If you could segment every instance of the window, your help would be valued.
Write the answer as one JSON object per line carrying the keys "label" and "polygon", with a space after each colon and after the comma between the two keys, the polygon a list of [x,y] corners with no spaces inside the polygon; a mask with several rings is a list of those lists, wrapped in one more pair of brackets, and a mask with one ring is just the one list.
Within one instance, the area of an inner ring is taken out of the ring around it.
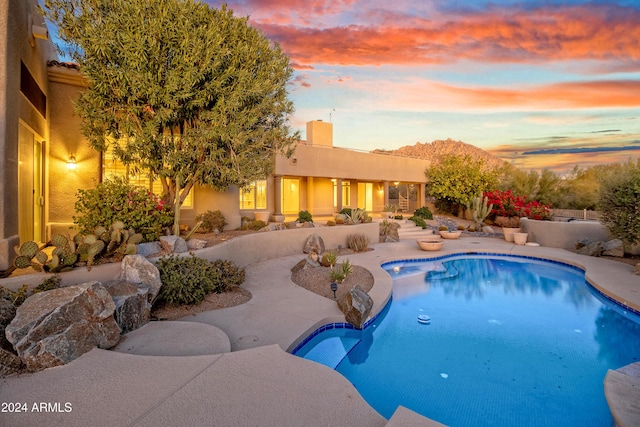
{"label": "window", "polygon": [[239,191],[240,209],[246,210],[259,209],[267,209],[267,203],[266,190],[267,184],[266,180],[258,180],[260,181],[255,181],[245,188],[241,188]]}
{"label": "window", "polygon": [[[128,167],[113,157],[112,152],[103,152],[102,157],[103,163],[102,167],[103,175],[102,179],[110,179],[116,177],[126,177],[128,174],[128,182],[133,185],[149,189],[155,194],[160,195],[162,192],[162,185],[159,180],[154,181],[150,181],[149,177],[146,173],[130,174]],[[185,199],[181,208],[193,208],[193,192],[190,192]]]}
{"label": "window", "polygon": [[[350,181],[342,181],[342,207],[350,207]],[[333,180],[334,196],[334,206],[338,206],[337,199],[337,180]]]}

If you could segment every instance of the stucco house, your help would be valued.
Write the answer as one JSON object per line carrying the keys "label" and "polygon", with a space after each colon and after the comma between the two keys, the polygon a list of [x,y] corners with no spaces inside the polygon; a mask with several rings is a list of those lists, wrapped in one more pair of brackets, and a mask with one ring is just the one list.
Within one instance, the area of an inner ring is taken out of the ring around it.
{"label": "stucco house", "polygon": [[[73,110],[73,101],[84,87],[84,81],[76,64],[59,62],[43,18],[37,11],[37,0],[6,0],[0,7],[0,158],[0,272],[11,265],[14,255],[13,246],[27,240],[47,242],[53,233],[69,231],[73,224],[74,207],[77,189],[91,188],[108,176],[125,174],[124,168],[107,153],[99,153],[92,149],[80,131],[80,120]],[[277,156],[274,160],[274,173],[245,190],[232,187],[221,193],[205,187],[194,188],[181,212],[181,219],[187,224],[194,224],[196,215],[209,210],[221,209],[231,229],[239,227],[243,216],[282,221],[285,215],[294,216],[302,209],[316,215],[331,215],[345,207],[359,207],[371,212],[380,212],[389,201],[390,186],[401,185],[413,194],[413,206],[407,206],[407,211],[424,205],[427,161],[333,147],[333,124],[317,120],[307,122],[307,139],[299,142],[292,158]],[[154,184],[143,176],[137,176],[135,181],[154,190]]]}

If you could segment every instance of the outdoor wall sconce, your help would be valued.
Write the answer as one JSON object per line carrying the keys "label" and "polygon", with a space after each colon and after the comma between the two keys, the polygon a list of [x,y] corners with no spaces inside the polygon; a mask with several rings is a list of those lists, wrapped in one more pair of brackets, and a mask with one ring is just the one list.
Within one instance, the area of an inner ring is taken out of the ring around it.
{"label": "outdoor wall sconce", "polygon": [[331,290],[333,291],[334,297],[334,301],[336,298],[336,292],[338,288],[338,284],[336,282],[332,282],[330,286],[331,286]]}
{"label": "outdoor wall sconce", "polygon": [[70,170],[75,170],[77,166],[77,163],[75,158],[72,154],[67,161],[67,169]]}

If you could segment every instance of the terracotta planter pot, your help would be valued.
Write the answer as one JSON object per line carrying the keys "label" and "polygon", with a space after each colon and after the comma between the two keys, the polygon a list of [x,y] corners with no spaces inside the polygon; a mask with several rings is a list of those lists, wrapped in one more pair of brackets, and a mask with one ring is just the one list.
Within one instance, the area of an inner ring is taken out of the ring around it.
{"label": "terracotta planter pot", "polygon": [[461,231],[440,231],[439,233],[442,238],[445,239],[456,239],[460,237],[461,233]]}
{"label": "terracotta planter pot", "polygon": [[436,251],[440,250],[443,246],[444,245],[444,241],[440,240],[418,240],[417,243],[420,248],[421,249],[425,251]]}

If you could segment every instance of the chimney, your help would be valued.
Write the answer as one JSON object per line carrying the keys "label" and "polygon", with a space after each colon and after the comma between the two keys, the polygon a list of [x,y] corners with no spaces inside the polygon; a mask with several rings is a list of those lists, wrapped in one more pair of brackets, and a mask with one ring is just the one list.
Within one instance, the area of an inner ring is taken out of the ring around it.
{"label": "chimney", "polygon": [[332,124],[324,122],[321,120],[316,120],[307,122],[306,126],[306,132],[307,142],[313,145],[319,145],[332,147],[333,145]]}

